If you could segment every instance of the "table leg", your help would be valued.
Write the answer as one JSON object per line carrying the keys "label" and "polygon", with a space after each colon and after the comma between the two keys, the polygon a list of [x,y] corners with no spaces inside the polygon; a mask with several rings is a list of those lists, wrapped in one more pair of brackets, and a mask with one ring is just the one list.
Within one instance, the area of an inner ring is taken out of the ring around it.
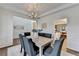
{"label": "table leg", "polygon": [[43,47],[40,47],[39,50],[39,56],[42,56],[43,51]]}

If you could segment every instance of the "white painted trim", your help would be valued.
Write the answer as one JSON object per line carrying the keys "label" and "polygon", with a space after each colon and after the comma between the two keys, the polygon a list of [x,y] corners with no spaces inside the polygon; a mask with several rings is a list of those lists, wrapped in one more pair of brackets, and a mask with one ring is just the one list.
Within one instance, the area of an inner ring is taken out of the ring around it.
{"label": "white painted trim", "polygon": [[76,3],[73,4],[69,3],[71,4],[66,4],[53,10],[47,12],[42,14],[43,15],[38,16],[41,18],[46,15],[48,15],[55,12],[60,11],[63,9],[70,7],[74,5],[76,5]]}

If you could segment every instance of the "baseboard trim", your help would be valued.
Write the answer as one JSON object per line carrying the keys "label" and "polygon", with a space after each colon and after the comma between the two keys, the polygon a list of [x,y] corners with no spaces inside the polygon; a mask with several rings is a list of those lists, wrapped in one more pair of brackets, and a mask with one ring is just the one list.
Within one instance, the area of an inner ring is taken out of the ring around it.
{"label": "baseboard trim", "polygon": [[67,52],[73,54],[77,56],[79,56],[79,52],[71,49],[69,48],[67,48]]}

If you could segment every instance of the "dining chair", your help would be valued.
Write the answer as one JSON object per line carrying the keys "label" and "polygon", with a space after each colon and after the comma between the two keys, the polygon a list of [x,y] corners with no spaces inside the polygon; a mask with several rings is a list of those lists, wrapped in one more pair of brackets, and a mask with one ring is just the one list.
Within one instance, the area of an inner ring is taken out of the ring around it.
{"label": "dining chair", "polygon": [[21,45],[21,49],[20,51],[21,53],[23,48],[24,50],[24,46],[23,37],[25,37],[21,34],[19,34],[20,41]]}
{"label": "dining chair", "polygon": [[47,56],[60,56],[61,52],[61,50],[63,43],[65,39],[63,37],[61,38],[59,39],[61,40],[56,40],[53,48],[51,47],[47,48],[44,52],[44,55]]}
{"label": "dining chair", "polygon": [[31,33],[29,32],[24,32],[24,36],[26,37],[27,36],[31,36]]}
{"label": "dining chair", "polygon": [[28,56],[35,56],[39,53],[35,50],[34,49],[32,39],[28,39],[27,37],[23,37],[24,45],[25,49],[25,53],[26,52]]}

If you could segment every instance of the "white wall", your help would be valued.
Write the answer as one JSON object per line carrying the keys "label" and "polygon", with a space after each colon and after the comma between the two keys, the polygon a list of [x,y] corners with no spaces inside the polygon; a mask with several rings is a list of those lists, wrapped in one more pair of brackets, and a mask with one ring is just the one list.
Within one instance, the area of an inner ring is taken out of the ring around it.
{"label": "white wall", "polygon": [[15,16],[13,18],[13,26],[18,26],[16,25],[21,26],[25,27],[23,28],[25,29],[13,29],[13,38],[16,39],[14,38],[19,38],[19,34],[24,34],[24,32],[31,32],[32,30],[32,20],[27,19]]}
{"label": "white wall", "polygon": [[13,43],[13,39],[12,41],[13,37],[13,29],[12,18],[12,14],[11,16],[10,12],[0,9],[0,48],[14,44]]}
{"label": "white wall", "polygon": [[[19,20],[25,20],[24,18],[25,18],[25,15],[22,14],[17,12],[11,11],[0,7],[0,48],[4,47],[9,46],[13,44],[13,38],[17,38],[19,36],[17,35],[17,31],[15,31],[13,30],[13,26],[14,26],[13,21],[14,21],[14,19],[17,21],[18,19],[16,20],[16,18],[14,18],[14,16],[20,17],[20,18],[22,17],[22,19]],[[21,23],[18,22],[20,24],[22,23],[22,24],[25,24],[25,27],[27,27],[28,26],[28,29],[27,28],[24,28],[26,31],[32,31],[30,30],[31,26],[29,26],[31,23],[27,25],[28,22],[27,21],[22,21]],[[15,25],[18,24],[16,23]],[[24,22],[26,22],[26,24]],[[14,35],[15,32],[15,35]],[[23,30],[22,30],[23,31]],[[19,31],[18,31],[19,32]]]}
{"label": "white wall", "polygon": [[54,31],[54,23],[55,21],[60,19],[64,17],[67,17],[68,19],[67,30],[68,34],[67,45],[68,48],[75,50],[79,52],[79,4],[78,6],[74,6],[71,8],[65,9],[58,12],[50,15],[38,20],[38,25],[39,23],[38,27],[39,26],[43,23],[47,23],[48,25],[47,29],[46,29],[42,32],[46,32],[53,33]]}

